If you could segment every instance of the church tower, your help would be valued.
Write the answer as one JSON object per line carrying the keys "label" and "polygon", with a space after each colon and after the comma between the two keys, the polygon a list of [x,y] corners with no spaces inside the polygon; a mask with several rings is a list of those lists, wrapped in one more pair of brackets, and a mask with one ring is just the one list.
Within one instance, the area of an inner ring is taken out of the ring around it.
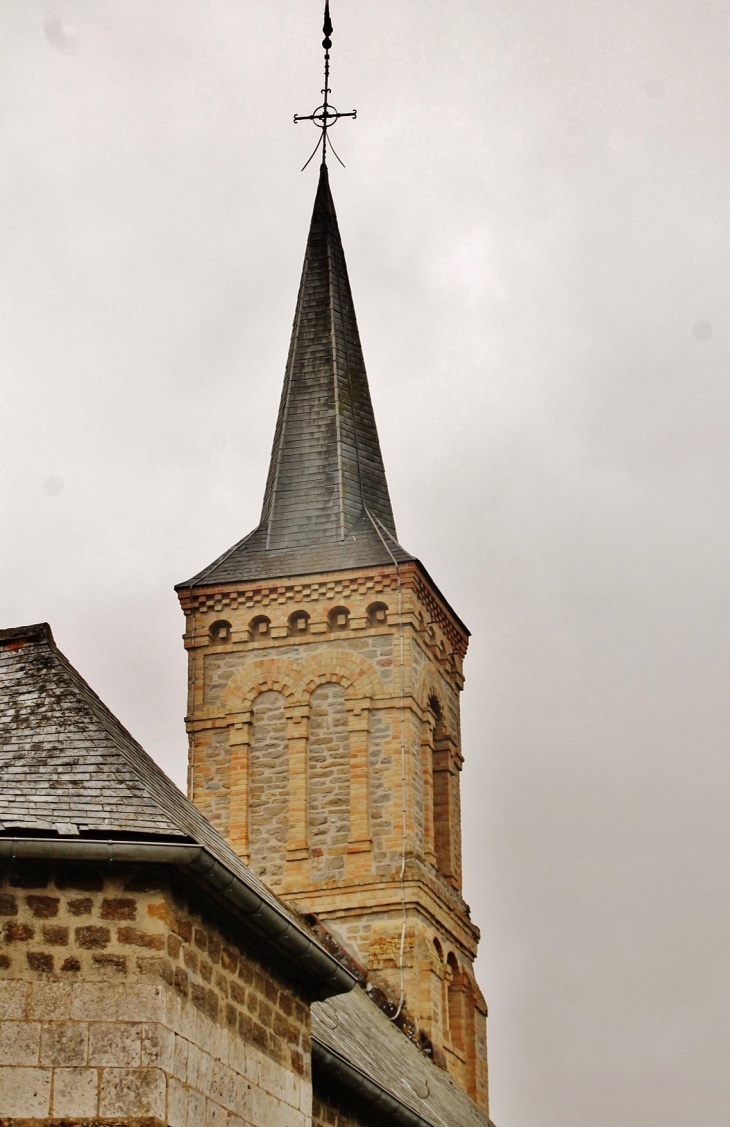
{"label": "church tower", "polygon": [[323,162],[314,203],[260,525],[196,576],[176,588],[187,620],[185,640],[189,658],[189,797],[252,869],[285,901],[319,921],[406,1013],[433,1056],[483,1109],[487,1107],[486,1007],[472,970],[479,936],[461,894],[460,780],[462,761],[459,700],[469,633],[419,561],[399,545],[327,168]]}

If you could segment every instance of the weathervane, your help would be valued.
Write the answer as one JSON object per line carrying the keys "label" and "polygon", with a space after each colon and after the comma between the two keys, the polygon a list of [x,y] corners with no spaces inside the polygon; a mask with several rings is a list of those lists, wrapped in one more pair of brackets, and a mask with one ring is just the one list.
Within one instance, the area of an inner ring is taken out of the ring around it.
{"label": "weathervane", "polygon": [[[356,118],[357,114],[356,110],[349,112],[339,112],[329,102],[329,96],[331,92],[329,86],[329,72],[330,58],[329,51],[332,45],[330,37],[333,29],[329,9],[329,0],[326,0],[325,6],[323,30],[325,37],[322,44],[325,50],[324,65],[324,74],[325,86],[322,92],[324,99],[322,104],[310,115],[294,115],[294,123],[305,120],[313,121],[316,126],[322,131],[321,136],[310,157],[303,167],[302,171],[306,168],[322,144],[322,163],[326,163],[328,136],[328,130],[339,118],[346,117]],[[330,147],[340,164],[344,164],[334,149],[330,139]]]}

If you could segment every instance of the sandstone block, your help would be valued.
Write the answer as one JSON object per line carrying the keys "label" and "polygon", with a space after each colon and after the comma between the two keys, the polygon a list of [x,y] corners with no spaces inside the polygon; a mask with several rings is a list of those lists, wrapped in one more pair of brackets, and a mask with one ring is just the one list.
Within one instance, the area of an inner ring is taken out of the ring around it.
{"label": "sandstone block", "polygon": [[117,920],[132,920],[136,919],[137,911],[137,902],[132,898],[106,898],[102,900],[100,915],[102,919]]}
{"label": "sandstone block", "polygon": [[39,1060],[40,1032],[40,1023],[1,1021],[0,1026],[0,1065],[37,1065]]}
{"label": "sandstone block", "polygon": [[167,1120],[169,1127],[188,1127],[188,1093],[185,1085],[173,1077],[168,1080],[168,1105]]}
{"label": "sandstone block", "polygon": [[67,908],[70,914],[76,916],[82,916],[91,914],[93,903],[92,897],[85,897],[81,898],[73,898],[67,901]]}
{"label": "sandstone block", "polygon": [[174,1054],[173,1073],[180,1081],[186,1082],[188,1073],[188,1057],[190,1045],[186,1039],[176,1034],[174,1036]]}
{"label": "sandstone block", "polygon": [[40,1055],[41,1064],[49,1066],[77,1066],[86,1064],[88,1055],[88,1027],[85,1023],[71,1022],[46,1023],[42,1028]]}
{"label": "sandstone block", "polygon": [[228,1112],[219,1104],[210,1099],[206,1101],[206,1108],[205,1127],[228,1127],[229,1119]]}
{"label": "sandstone block", "polygon": [[0,1019],[17,1019],[25,1017],[25,1013],[29,987],[26,982],[0,981]]}
{"label": "sandstone block", "polygon": [[173,1073],[175,1065],[175,1035],[172,1031],[157,1023],[146,1023],[141,1026],[141,1067],[158,1067],[169,1073]]}
{"label": "sandstone block", "polygon": [[12,1118],[41,1118],[47,1116],[49,1112],[52,1073],[50,1069],[23,1067],[4,1067],[0,1068],[0,1107],[4,1116]]}
{"label": "sandstone block", "polygon": [[213,1060],[212,1073],[210,1081],[210,1095],[213,1100],[229,1110],[235,1110],[235,1098],[236,1092],[235,1075],[228,1066],[217,1060]]}
{"label": "sandstone block", "polygon": [[98,1073],[95,1068],[58,1068],[54,1070],[53,1081],[53,1105],[52,1110],[55,1117],[96,1117],[98,1104]]}
{"label": "sandstone block", "polygon": [[89,1065],[96,1066],[133,1067],[139,1066],[141,1059],[141,1031],[138,1024],[116,1022],[114,1023],[93,1023],[90,1028],[89,1047]]}
{"label": "sandstone block", "polygon": [[96,1020],[107,1021],[114,1018],[117,1013],[117,1006],[118,988],[106,984],[86,983],[78,983],[73,986],[71,1013],[73,1019],[83,1021],[92,1021]]}
{"label": "sandstone block", "polygon": [[119,989],[117,1009],[117,1015],[120,1020],[127,1020],[143,1022],[155,1021],[160,1018],[162,1010],[162,1001],[161,990],[159,986],[151,984],[130,985]]}
{"label": "sandstone block", "polygon": [[206,1101],[205,1096],[201,1093],[191,1089],[188,1093],[188,1127],[198,1127],[205,1123],[206,1107]]}
{"label": "sandstone block", "polygon": [[99,1116],[104,1117],[123,1116],[156,1117],[164,1121],[166,1097],[166,1077],[160,1069],[141,1069],[105,1068],[102,1073],[99,1107]]}

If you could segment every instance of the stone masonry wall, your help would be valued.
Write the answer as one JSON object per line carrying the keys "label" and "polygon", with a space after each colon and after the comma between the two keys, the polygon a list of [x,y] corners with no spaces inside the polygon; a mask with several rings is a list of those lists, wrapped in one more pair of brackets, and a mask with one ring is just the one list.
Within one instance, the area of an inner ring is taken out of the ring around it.
{"label": "stone masonry wall", "polygon": [[119,1124],[163,1124],[174,1127],[307,1127],[311,1120],[309,1007],[296,985],[283,981],[265,948],[234,934],[216,918],[218,910],[178,883],[164,870],[153,872],[149,866],[103,872],[83,865],[54,870],[23,865],[0,875],[0,1124],[31,1120],[36,1127],[62,1119],[65,1127],[107,1120]]}
{"label": "stone masonry wall", "polygon": [[[404,956],[406,1008],[420,1030],[448,1055],[451,1045],[445,1008],[430,964],[435,942],[459,961],[466,982],[472,983],[478,935],[461,894],[460,777],[462,760],[459,708],[467,634],[413,563],[396,570],[391,567],[180,592],[189,625],[185,637],[190,663],[189,726],[192,756],[210,761],[210,772],[230,788],[230,843],[286,901],[315,918],[397,998],[400,988],[400,941],[404,898],[408,920]],[[452,1052],[445,1061],[452,1075],[486,1107],[486,1061],[481,1044],[477,1062],[478,1082],[471,1082],[465,1052]],[[267,700],[281,700],[276,766],[264,782],[262,714]],[[207,796],[208,776],[197,771],[191,797],[203,810],[216,812],[218,786]],[[230,735],[230,784],[210,736],[222,729]],[[478,1024],[481,1003],[466,1007]],[[405,837],[405,888],[400,890]],[[281,786],[288,787],[288,806],[280,792]]]}
{"label": "stone masonry wall", "polygon": [[228,734],[225,729],[212,729],[206,736],[206,745],[204,754],[199,752],[189,770],[190,774],[196,773],[197,791],[201,797],[200,810],[223,837],[228,836],[230,815],[230,751]]}
{"label": "stone masonry wall", "polygon": [[348,721],[343,688],[334,682],[318,687],[311,695],[311,714],[309,734],[308,776],[309,798],[309,842],[312,858],[312,875],[317,881],[345,876],[345,857],[350,825],[350,754]]}
{"label": "stone masonry wall", "polygon": [[288,823],[289,769],[284,696],[277,692],[266,692],[259,695],[254,702],[252,739],[250,757],[250,786],[249,799],[250,821],[250,863],[253,870],[272,888],[277,889],[283,884]]}

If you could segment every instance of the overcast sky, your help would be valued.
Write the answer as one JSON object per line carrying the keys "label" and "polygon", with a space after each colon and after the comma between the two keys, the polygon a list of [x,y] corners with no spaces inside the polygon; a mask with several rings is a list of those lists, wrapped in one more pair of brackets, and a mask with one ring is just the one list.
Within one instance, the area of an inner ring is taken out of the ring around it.
{"label": "overcast sky", "polygon": [[[664,1127],[668,1121],[727,1127],[730,1098],[730,821],[728,563],[730,211],[730,10],[725,0],[509,0],[333,0],[333,102],[359,118],[338,123],[333,139],[348,169],[330,169],[400,537],[422,560],[473,633],[463,702],[466,893],[483,934],[478,973],[488,1000],[492,1115],[501,1127]],[[183,620],[172,589],[257,524],[317,170],[299,171],[316,139],[315,127],[291,122],[319,102],[321,0],[4,0],[0,6],[0,287],[1,625],[49,620],[61,648],[163,767],[181,784],[185,773]]]}

